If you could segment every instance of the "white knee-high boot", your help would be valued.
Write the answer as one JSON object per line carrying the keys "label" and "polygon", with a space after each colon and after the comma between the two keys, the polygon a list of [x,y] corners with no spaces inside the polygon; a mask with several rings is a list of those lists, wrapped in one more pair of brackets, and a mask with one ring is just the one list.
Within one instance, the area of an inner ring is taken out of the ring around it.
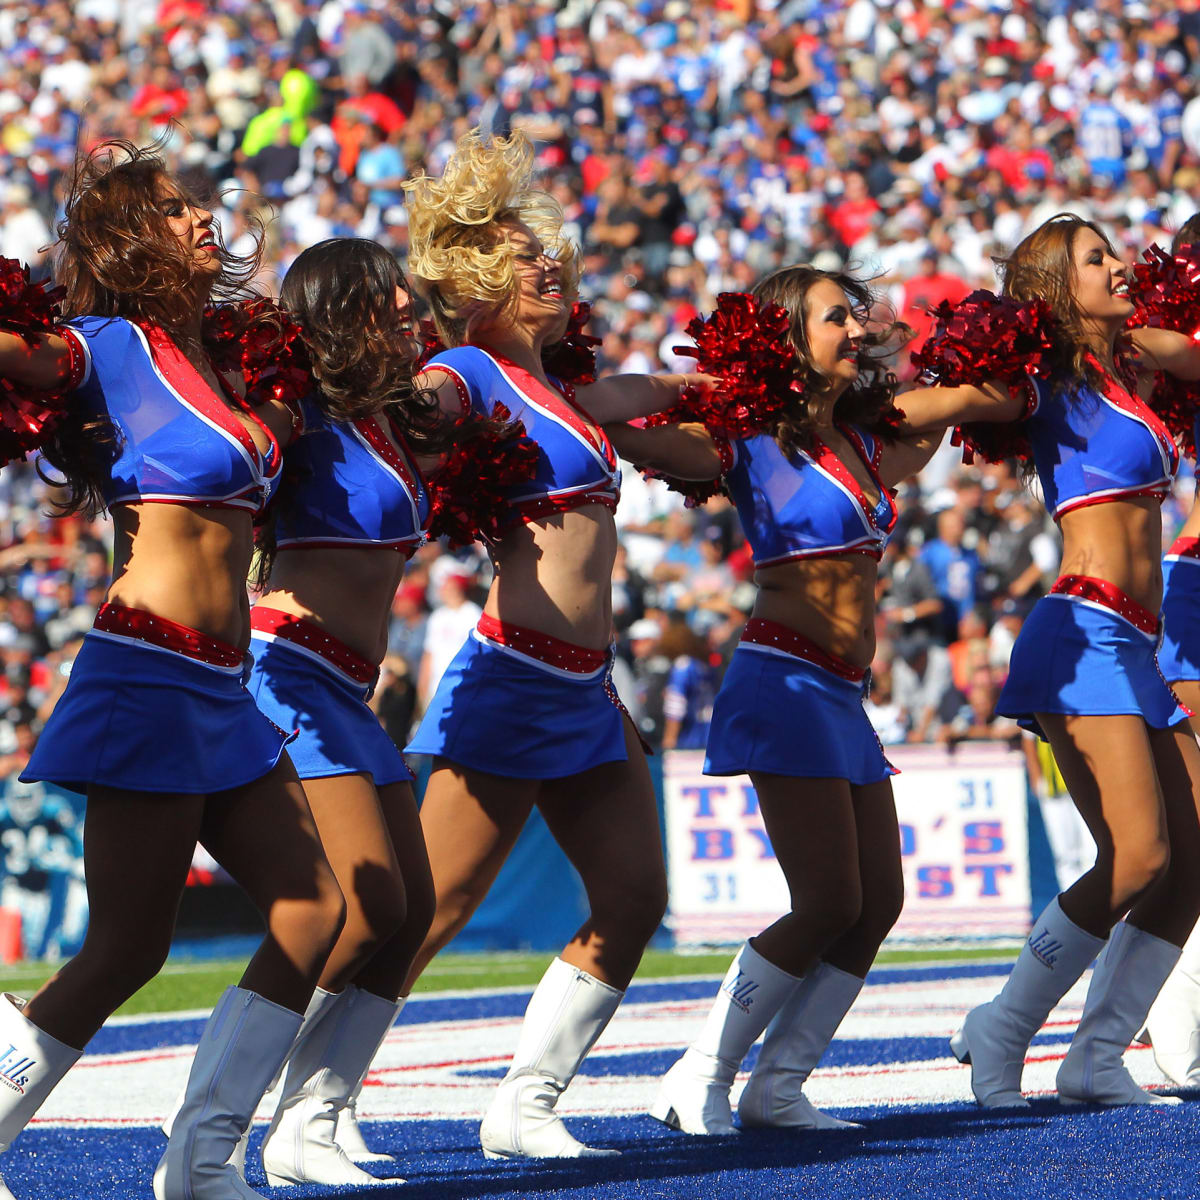
{"label": "white knee-high boot", "polygon": [[862,989],[864,980],[824,962],[818,962],[806,975],[770,1023],[756,1064],[738,1103],[738,1115],[742,1125],[819,1129],[857,1128],[857,1124],[832,1117],[814,1107],[803,1094],[803,1086]]}
{"label": "white knee-high boot", "polygon": [[682,1132],[700,1135],[726,1135],[734,1133],[729,1093],[739,1065],[759,1035],[792,994],[800,981],[765,959],[747,942],[735,957],[721,985],[702,1034],[664,1076],[649,1115]]}
{"label": "white knee-high boot", "polygon": [[[345,1106],[338,1115],[336,1141],[351,1161],[359,1163],[364,1162],[381,1162],[394,1161],[394,1155],[372,1151],[366,1143],[358,1121],[357,1104],[371,1065],[369,1061],[358,1083]],[[397,1002],[397,1017],[407,1001],[407,997],[400,997]]]}
{"label": "white knee-high boot", "polygon": [[321,1012],[305,1024],[289,1054],[281,1098],[263,1145],[262,1158],[268,1181],[273,1187],[308,1182],[334,1186],[373,1185],[379,1181],[353,1163],[335,1140],[339,1115],[344,1110],[400,1009],[397,1003],[350,986],[334,997],[325,992]]}
{"label": "white knee-high boot", "polygon": [[1158,1066],[1167,1077],[1180,1087],[1200,1087],[1200,923],[1186,941],[1179,960],[1151,1008],[1146,1021],[1146,1031]]}
{"label": "white knee-high boot", "polygon": [[[0,999],[0,1152],[6,1150],[44,1102],[53,1089],[80,1056],[81,1052],[56,1040],[23,1015],[24,1001],[6,992]],[[0,1178],[0,1200],[13,1200],[11,1193]]]}
{"label": "white knee-high boot", "polygon": [[1141,1029],[1151,1005],[1180,956],[1180,948],[1123,921],[1114,928],[1105,951],[1093,973],[1079,1026],[1057,1075],[1059,1098],[1064,1104],[1091,1103],[1113,1106],[1130,1104],[1151,1105],[1179,1104],[1178,1098],[1156,1096],[1139,1087],[1123,1064],[1123,1055],[1137,1031]]}
{"label": "white knee-high boot", "polygon": [[951,1038],[951,1049],[960,1062],[971,1063],[972,1089],[979,1104],[988,1108],[1029,1107],[1020,1090],[1025,1053],[1035,1033],[1041,1028],[1049,1014],[1104,946],[1104,940],[1082,930],[1065,916],[1056,898],[1041,914],[1001,992],[993,1000],[975,1008],[967,1016],[962,1029]]}
{"label": "white knee-high boot", "polygon": [[302,1023],[301,1016],[255,993],[231,986],[223,995],[206,1026],[196,1052],[183,1103],[175,1117],[168,1145],[154,1175],[155,1200],[254,1200],[258,1195],[240,1177],[229,1160],[252,1118],[259,1101],[290,1050]]}
{"label": "white knee-high boot", "polygon": [[574,1139],[555,1110],[556,1103],[577,1072],[583,1060],[616,1011],[624,993],[556,957],[540,981],[527,1008],[513,1061],[484,1117],[480,1129],[481,1146],[486,1157],[570,1158],[615,1155],[618,1151],[588,1147]]}

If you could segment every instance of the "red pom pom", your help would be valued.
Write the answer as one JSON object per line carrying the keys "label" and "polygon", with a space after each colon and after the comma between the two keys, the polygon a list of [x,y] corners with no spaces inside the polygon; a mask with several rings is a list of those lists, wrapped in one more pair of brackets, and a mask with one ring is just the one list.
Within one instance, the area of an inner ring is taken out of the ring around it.
{"label": "red pom pom", "polygon": [[[936,328],[923,347],[911,356],[924,384],[950,387],[998,381],[1026,396],[1028,413],[1037,401],[1032,379],[1050,374],[1059,356],[1052,339],[1054,319],[1045,301],[1020,302],[979,289],[953,307],[944,302],[935,310]],[[1012,457],[1027,462],[1032,453],[1021,421],[1009,423],[973,423],[955,428],[953,442],[964,446],[964,461],[970,462],[976,454],[991,463]]]}
{"label": "red pom pom", "polygon": [[772,302],[762,305],[749,293],[721,293],[716,308],[708,318],[694,318],[685,329],[697,346],[677,348],[676,353],[696,358],[701,372],[721,378],[721,387],[707,392],[689,388],[667,415],[671,421],[698,421],[710,429],[734,438],[752,437],[773,427],[796,395],[803,392],[796,356],[788,338],[791,320],[786,310]]}
{"label": "red pom pom", "polygon": [[[0,377],[0,464],[13,461],[42,446],[53,434],[55,426],[67,411],[66,399],[77,382],[73,377],[60,389],[42,389],[17,383]],[[0,329],[15,334],[32,346],[42,337],[55,332],[60,318],[58,305],[63,290],[31,282],[28,269],[14,259],[0,258]]]}
{"label": "red pom pom", "polygon": [[582,332],[591,317],[591,306],[585,302],[576,302],[573,306],[566,331],[559,341],[543,349],[542,361],[547,374],[567,384],[583,386],[596,382],[596,347],[600,345],[603,339]]}
{"label": "red pom pom", "polygon": [[1143,252],[1144,261],[1133,266],[1134,283],[1130,293],[1136,307],[1127,324],[1132,328],[1148,326],[1194,336],[1200,335],[1200,245],[1190,244],[1173,255],[1154,245]]}
{"label": "red pom pom", "polygon": [[[509,508],[505,495],[507,489],[533,478],[537,470],[538,450],[519,423],[497,431],[492,422],[471,413],[459,419],[456,425],[456,447],[430,482],[431,510],[430,534],[434,537],[447,537],[452,546],[466,545],[478,539],[494,542],[501,534]],[[496,407],[496,418],[501,420],[502,405]]]}
{"label": "red pom pom", "polygon": [[1185,382],[1160,371],[1155,377],[1155,385],[1148,401],[1149,406],[1163,422],[1174,437],[1182,453],[1194,461],[1198,458],[1195,432],[1197,417],[1200,412],[1200,382]]}
{"label": "red pom pom", "polygon": [[310,362],[299,326],[291,315],[270,298],[256,298],[235,303],[208,307],[204,315],[204,341],[217,369],[240,371],[245,381],[245,402],[256,408],[269,401],[281,403],[296,413],[303,397],[313,389]]}
{"label": "red pom pom", "polygon": [[421,350],[414,365],[414,374],[420,373],[434,356],[446,349],[436,329],[434,322],[430,320],[421,320],[419,327],[419,332],[421,343]]}

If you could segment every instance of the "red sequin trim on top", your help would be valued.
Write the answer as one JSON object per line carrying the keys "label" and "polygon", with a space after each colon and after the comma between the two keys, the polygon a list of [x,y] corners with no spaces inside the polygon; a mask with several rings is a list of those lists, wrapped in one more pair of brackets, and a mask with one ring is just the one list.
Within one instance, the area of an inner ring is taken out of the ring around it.
{"label": "red sequin trim on top", "polygon": [[619,499],[613,495],[610,484],[598,483],[592,487],[568,494],[543,496],[514,504],[514,515],[507,524],[534,521],[546,516],[569,511],[596,504],[615,512]]}
{"label": "red sequin trim on top", "polygon": [[866,671],[830,653],[799,632],[773,621],[756,618],[747,622],[740,641],[770,648],[811,663],[845,680],[861,684],[866,675]]}
{"label": "red sequin trim on top", "polygon": [[83,381],[87,367],[87,356],[82,344],[82,340],[76,332],[68,327],[62,327],[59,331],[67,348],[68,354],[68,377],[62,386],[65,391],[72,391],[78,388]]}
{"label": "red sequin trim on top", "polygon": [[591,674],[605,666],[608,656],[606,652],[578,646],[542,632],[502,621],[484,613],[477,623],[478,632],[489,640],[561,670],[582,675]]}
{"label": "red sequin trim on top", "polygon": [[1059,578],[1050,589],[1051,594],[1071,596],[1094,603],[1109,609],[1149,636],[1156,636],[1160,625],[1157,616],[1125,594],[1122,590],[1106,580],[1078,575],[1066,575]]}
{"label": "red sequin trim on top", "polygon": [[423,373],[439,371],[445,374],[454,382],[461,406],[461,415],[466,416],[471,410],[471,401],[469,391],[465,382],[459,374],[451,368],[443,364],[437,363],[429,363],[423,369]]}
{"label": "red sequin trim on top", "polygon": [[292,643],[313,653],[359,683],[369,685],[376,679],[377,666],[314,623],[298,616],[256,604],[251,610],[250,627],[256,632],[269,634],[278,639]]}
{"label": "red sequin trim on top", "polygon": [[216,667],[240,670],[245,659],[244,653],[236,647],[178,623],[145,611],[116,604],[105,603],[98,609],[93,628],[100,632],[149,644]]}
{"label": "red sequin trim on top", "polygon": [[1200,560],[1200,538],[1192,537],[1179,537],[1173,543],[1167,553],[1169,557],[1176,557]]}

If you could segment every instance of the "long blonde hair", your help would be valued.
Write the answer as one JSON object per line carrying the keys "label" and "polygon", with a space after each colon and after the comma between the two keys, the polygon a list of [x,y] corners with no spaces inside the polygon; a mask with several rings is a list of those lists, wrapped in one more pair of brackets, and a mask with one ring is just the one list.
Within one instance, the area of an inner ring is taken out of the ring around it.
{"label": "long blonde hair", "polygon": [[448,347],[465,343],[470,325],[480,318],[499,315],[515,303],[517,291],[514,270],[515,252],[501,228],[506,223],[523,222],[540,240],[547,254],[560,261],[562,291],[568,303],[576,297],[580,272],[578,248],[563,234],[564,212],[553,196],[533,186],[534,150],[528,136],[516,131],[509,137],[485,141],[476,129],[460,139],[440,178],[421,175],[407,182],[409,222],[409,269],[420,291],[428,299],[439,335]]}

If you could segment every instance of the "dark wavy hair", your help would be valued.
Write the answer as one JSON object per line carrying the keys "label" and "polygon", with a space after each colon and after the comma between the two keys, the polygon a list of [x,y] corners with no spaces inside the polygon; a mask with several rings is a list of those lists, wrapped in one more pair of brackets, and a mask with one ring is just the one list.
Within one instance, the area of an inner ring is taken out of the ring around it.
{"label": "dark wavy hair", "polygon": [[[165,182],[173,185],[192,205],[200,202],[193,192],[169,171],[161,155],[162,141],[143,148],[125,140],[110,140],[77,161],[63,217],[58,224],[54,275],[66,292],[62,308],[66,316],[99,315],[156,323],[178,338],[195,315],[195,281],[201,267],[172,232],[159,203],[158,190]],[[212,227],[222,268],[209,287],[209,294],[215,301],[242,298],[252,293],[249,285],[261,267],[265,244],[260,223],[250,255],[236,256],[223,244],[218,227]]]}
{"label": "dark wavy hair", "polygon": [[[64,318],[97,315],[160,325],[180,344],[188,344],[187,329],[195,318],[198,265],[171,230],[157,198],[163,183],[173,184],[190,203],[197,200],[171,173],[160,154],[164,140],[145,147],[117,139],[105,142],[76,162],[63,218],[58,222],[53,274],[65,292],[62,307]],[[119,451],[118,431],[106,416],[86,421],[64,421],[42,451],[42,458],[62,476],[56,479],[38,469],[47,483],[66,492],[64,500],[54,502],[57,516],[82,511],[94,514],[103,508],[102,486]],[[259,270],[263,252],[261,225],[251,254],[241,257],[230,254],[214,225],[222,271],[210,283],[209,294],[218,301],[250,296],[249,282]]]}
{"label": "dark wavy hair", "polygon": [[[417,351],[414,329],[406,328],[396,305],[397,287],[412,296],[412,288],[394,254],[368,239],[344,237],[326,240],[302,252],[287,270],[279,301],[297,322],[309,353],[314,384],[313,400],[332,421],[349,421],[385,411],[414,453],[426,456],[442,455],[456,443],[455,422],[443,416],[435,394],[414,385],[414,368]],[[260,590],[266,588],[277,552],[275,537],[279,514],[287,510],[299,479],[286,468],[283,481],[267,518],[256,532],[257,556],[252,581]]]}
{"label": "dark wavy hair", "polygon": [[[1061,213],[1050,218],[1021,241],[1008,257],[995,260],[1003,279],[1002,295],[1024,302],[1040,299],[1046,302],[1056,322],[1050,334],[1065,373],[1099,387],[1103,382],[1103,373],[1094,363],[1094,353],[1088,341],[1085,319],[1074,297],[1075,269],[1072,255],[1076,238],[1085,227],[1096,233],[1115,257],[1116,251],[1108,237],[1096,223],[1070,213]],[[1126,346],[1122,336],[1117,345],[1118,356]]]}
{"label": "dark wavy hair", "polygon": [[[834,412],[837,420],[856,424],[874,432],[888,434],[894,425],[886,418],[894,408],[898,380],[885,361],[912,335],[909,327],[891,318],[883,323],[871,318],[880,303],[868,284],[845,271],[828,271],[804,264],[784,267],[763,278],[751,292],[761,302],[774,302],[787,310],[792,320],[788,337],[797,356],[806,393],[818,393],[829,386],[829,379],[812,363],[807,331],[809,291],[819,282],[828,281],[840,288],[848,297],[854,315],[867,331],[858,344],[858,378],[838,399]],[[772,434],[782,449],[809,448],[816,428],[806,400],[798,396],[777,424]]]}
{"label": "dark wavy hair", "polygon": [[297,321],[311,357],[312,371],[317,388],[314,398],[328,418],[345,421],[386,410],[415,451],[436,453],[445,447],[444,427],[436,397],[413,386],[415,331],[405,326],[395,304],[397,287],[412,296],[412,288],[395,256],[377,243],[366,239],[345,237],[326,240],[300,253],[286,274],[279,300]]}
{"label": "dark wavy hair", "polygon": [[1200,243],[1200,212],[1196,212],[1181,225],[1173,238],[1171,248],[1172,253],[1177,253],[1185,247]]}

